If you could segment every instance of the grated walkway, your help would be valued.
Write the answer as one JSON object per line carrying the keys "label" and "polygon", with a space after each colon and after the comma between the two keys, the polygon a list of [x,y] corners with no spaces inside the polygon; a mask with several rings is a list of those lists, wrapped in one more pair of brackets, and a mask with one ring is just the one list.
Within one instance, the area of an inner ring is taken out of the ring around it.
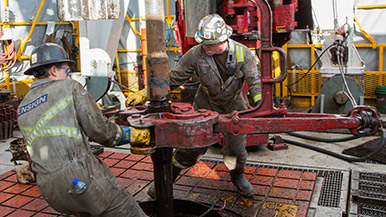
{"label": "grated walkway", "polygon": [[[252,184],[256,193],[252,199],[243,198],[239,196],[236,189],[230,181],[229,171],[221,161],[201,161],[193,167],[182,172],[174,185],[174,198],[194,201],[208,204],[217,199],[222,198],[227,200],[227,209],[242,216],[249,217],[257,216],[261,217],[286,216],[306,217],[318,173],[307,171],[295,171],[283,169],[267,168],[254,165],[246,165],[245,176]],[[17,184],[16,171],[12,170],[0,175],[0,216],[62,216],[52,209],[41,197],[36,184]],[[150,156],[146,156],[115,152],[105,151],[98,156],[109,166],[116,177],[139,202],[150,200],[147,191],[153,179],[153,165]]]}

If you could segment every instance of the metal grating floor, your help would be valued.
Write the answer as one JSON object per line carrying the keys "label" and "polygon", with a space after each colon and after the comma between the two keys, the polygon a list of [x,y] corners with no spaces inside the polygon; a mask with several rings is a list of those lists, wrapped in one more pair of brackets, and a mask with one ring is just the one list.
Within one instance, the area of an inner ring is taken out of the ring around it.
{"label": "metal grating floor", "polygon": [[320,196],[318,201],[318,205],[328,207],[339,207],[340,203],[341,191],[342,186],[343,174],[342,172],[334,171],[335,172],[330,172],[325,175],[324,174],[324,179],[322,187]]}
{"label": "metal grating floor", "polygon": [[[327,171],[269,166],[270,165],[248,164],[245,168],[245,175],[254,187],[256,193],[252,199],[243,198],[239,196],[229,177],[229,171],[222,161],[202,160],[193,167],[183,171],[177,179],[174,188],[175,198],[195,201],[201,203],[208,204],[217,199],[222,198],[227,200],[227,208],[230,212],[237,213],[242,216],[249,217],[260,216],[258,217],[287,216],[306,217],[308,212],[317,177],[332,173]],[[56,212],[42,199],[35,184],[22,185],[17,183],[15,171],[12,170],[0,175],[0,216],[62,216]],[[116,177],[139,202],[151,200],[146,193],[153,180],[153,165],[150,156],[133,155],[124,153],[105,151],[98,156],[109,166]]]}
{"label": "metal grating floor", "polygon": [[356,215],[361,216],[381,217],[386,216],[386,174],[377,173],[369,172],[365,172],[353,171],[352,178],[352,194],[353,202],[352,209],[352,214]]}

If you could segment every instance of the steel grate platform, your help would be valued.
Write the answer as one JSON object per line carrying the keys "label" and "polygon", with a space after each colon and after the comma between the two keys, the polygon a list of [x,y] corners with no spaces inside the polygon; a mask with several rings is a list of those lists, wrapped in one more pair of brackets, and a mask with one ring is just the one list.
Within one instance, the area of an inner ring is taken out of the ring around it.
{"label": "steel grate platform", "polygon": [[386,216],[386,174],[377,173],[373,172],[365,172],[353,171],[352,176],[352,192],[353,204],[351,210],[353,215],[362,216],[380,217]]}
{"label": "steel grate platform", "polygon": [[[229,171],[221,161],[211,161],[203,160],[191,168],[183,171],[177,179],[174,188],[175,198],[189,200],[209,204],[216,199],[223,198],[227,200],[227,209],[242,216],[249,217],[257,216],[261,217],[288,216],[306,217],[317,177],[321,175],[318,171],[264,166],[248,164],[245,169],[245,176],[252,184],[256,193],[252,199],[243,198],[239,196],[229,177]],[[15,171],[12,170],[0,175],[0,216],[61,216],[44,201],[40,195],[36,184],[17,184]],[[146,192],[153,180],[153,165],[150,156],[133,155],[124,153],[105,151],[98,156],[109,166],[116,177],[139,202],[151,200]]]}
{"label": "steel grate platform", "polygon": [[332,171],[324,175],[324,179],[318,204],[318,205],[328,207],[339,207],[340,203],[341,192],[342,186],[343,176],[342,172],[336,171]]}

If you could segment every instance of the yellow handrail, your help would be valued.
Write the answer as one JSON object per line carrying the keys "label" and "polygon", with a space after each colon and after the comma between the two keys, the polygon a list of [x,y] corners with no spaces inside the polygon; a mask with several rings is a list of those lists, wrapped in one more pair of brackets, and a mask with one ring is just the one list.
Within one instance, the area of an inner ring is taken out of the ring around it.
{"label": "yellow handrail", "polygon": [[374,49],[376,48],[376,44],[377,44],[375,40],[362,28],[359,22],[356,17],[355,12],[354,14],[354,21],[356,22],[362,33],[371,43],[372,44],[372,48]]}
{"label": "yellow handrail", "polygon": [[[31,25],[31,23],[29,22],[8,22],[7,24],[14,26],[29,25]],[[67,25],[71,24],[71,22],[55,22],[55,25]],[[47,22],[36,22],[35,25],[46,25],[49,23]]]}
{"label": "yellow handrail", "polygon": [[25,45],[29,40],[30,39],[33,32],[38,19],[42,8],[44,4],[45,0],[42,0],[40,5],[36,14],[32,25],[29,33],[26,39],[24,40],[19,48],[16,56],[18,61],[22,60],[21,59],[20,57]]}
{"label": "yellow handrail", "polygon": [[358,9],[373,9],[386,8],[386,5],[384,4],[380,4],[382,5],[368,5],[358,6],[354,6],[354,10],[355,8]]}
{"label": "yellow handrail", "polygon": [[142,40],[142,36],[136,29],[132,24],[132,20],[126,13],[126,18],[128,21],[130,26],[136,35]]}
{"label": "yellow handrail", "polygon": [[122,81],[121,83],[121,77],[120,72],[121,74],[119,63],[118,53],[117,51],[115,56],[116,64],[116,71],[117,73],[118,81],[121,85]]}

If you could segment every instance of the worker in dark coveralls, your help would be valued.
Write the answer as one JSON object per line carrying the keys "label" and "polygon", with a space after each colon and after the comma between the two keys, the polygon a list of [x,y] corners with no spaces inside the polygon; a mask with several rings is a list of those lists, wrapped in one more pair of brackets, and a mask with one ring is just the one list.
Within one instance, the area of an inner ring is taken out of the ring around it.
{"label": "worker in dark coveralls", "polygon": [[[70,68],[73,61],[69,59],[64,49],[56,44],[47,43],[37,47],[32,52],[30,60],[31,66],[24,74],[31,75],[39,79],[32,83],[29,91],[19,106],[18,111],[18,123],[32,159],[32,169],[36,174],[37,183],[40,193],[52,208],[59,212],[79,216],[146,216],[138,204],[123,186],[116,179],[107,165],[92,153],[89,140],[96,142],[105,146],[113,147],[117,145],[134,141],[146,143],[150,136],[146,130],[138,131],[132,128],[121,126],[109,121],[105,118],[94,100],[81,84],[69,78]],[[72,181],[76,178],[87,184],[86,190],[79,194],[74,193]]]}
{"label": "worker in dark coveralls", "polygon": [[[256,106],[261,100],[261,88],[257,65],[253,54],[247,47],[229,38],[232,33],[232,28],[226,24],[222,18],[216,14],[211,14],[201,19],[197,31],[195,35],[195,39],[199,44],[190,49],[175,66],[170,75],[170,86],[172,90],[181,85],[192,76],[195,75],[199,78],[200,84],[194,99],[193,106],[195,110],[204,109],[215,111],[221,114],[225,114],[230,113],[235,110],[239,111],[247,109],[247,103],[241,92],[244,81],[248,82],[249,92],[253,99]],[[252,186],[244,176],[244,167],[247,158],[246,143],[246,134],[235,136],[230,133],[224,133],[225,141],[225,146],[222,151],[224,155],[224,163],[230,170],[231,179],[241,195],[247,197],[253,196],[254,192]],[[173,178],[175,180],[181,170],[192,166],[196,164],[202,155],[207,151],[208,147],[203,148],[187,149],[177,149],[172,160],[173,166]],[[142,91],[128,97],[127,102],[128,105],[134,105],[144,101],[145,97]],[[147,193],[152,197],[155,196],[154,184]]]}

